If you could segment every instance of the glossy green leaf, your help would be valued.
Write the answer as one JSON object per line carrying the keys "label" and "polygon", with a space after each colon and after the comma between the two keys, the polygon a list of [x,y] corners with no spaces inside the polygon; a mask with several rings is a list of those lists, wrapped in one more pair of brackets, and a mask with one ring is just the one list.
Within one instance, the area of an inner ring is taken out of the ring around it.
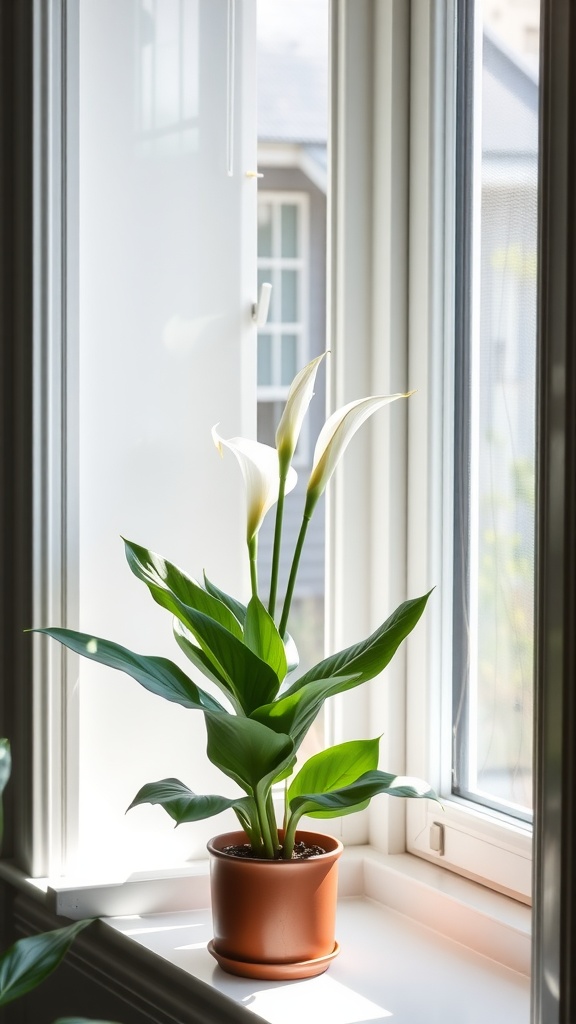
{"label": "glossy green leaf", "polygon": [[310,683],[304,688],[296,691],[290,690],[286,695],[258,708],[252,713],[251,718],[280,733],[290,735],[297,750],[327,698],[357,685],[362,680],[355,676],[344,675],[324,680],[319,680]]}
{"label": "glossy green leaf", "polygon": [[173,631],[174,637],[180,648],[186,656],[204,675],[218,686],[233,706],[237,713],[244,713],[233,689],[225,678],[212,663],[204,651],[194,641],[192,635],[186,627],[178,618],[174,616],[173,623]]}
{"label": "glossy green leaf", "polygon": [[239,640],[218,623],[202,613],[188,608],[189,627],[218,675],[225,679],[229,688],[245,714],[249,714],[261,704],[273,700],[279,688],[278,678],[272,669]]}
{"label": "glossy green leaf", "polygon": [[423,612],[431,592],[422,597],[404,602],[392,614],[373,634],[365,640],[323,660],[298,679],[286,692],[285,696],[295,692],[313,681],[347,673],[358,673],[357,685],[371,679],[384,669],[391,660],[400,644],[415,627]]}
{"label": "glossy green leaf", "polygon": [[350,741],[339,744],[313,755],[306,761],[292,781],[287,793],[287,802],[304,793],[324,793],[340,789],[351,784],[367,772],[377,769],[379,752],[379,738]]}
{"label": "glossy green leaf", "polygon": [[251,796],[255,793],[258,787],[266,787],[294,758],[294,745],[289,736],[277,733],[256,721],[238,716],[208,712],[205,716],[208,737],[207,754],[211,762],[227,775],[232,778]]}
{"label": "glossy green leaf", "polygon": [[291,813],[298,818],[303,814],[318,811],[339,811],[345,813],[347,809],[381,794],[398,797],[439,800],[437,795],[424,780],[413,777],[398,776],[377,770],[373,770],[365,773],[354,782],[348,785],[327,793],[320,792],[301,794],[290,801],[289,805]]}
{"label": "glossy green leaf", "polygon": [[242,626],[244,625],[247,609],[245,605],[223,591],[210,581],[204,572],[204,582],[205,588],[211,595],[219,600],[226,605]]}
{"label": "glossy green leaf", "polygon": [[273,619],[257,596],[253,596],[248,605],[244,628],[244,642],[253,652],[273,669],[280,683],[285,678],[288,666],[285,647]]}
{"label": "glossy green leaf", "polygon": [[83,920],[62,928],[19,940],[0,957],[0,1007],[24,995],[39,985],[60,963],[78,933],[90,924],[91,920]]}
{"label": "glossy green leaf", "polygon": [[236,637],[242,640],[242,628],[236,617],[222,601],[208,592],[178,567],[158,554],[124,539],[126,557],[130,568],[136,577],[146,584],[155,601],[172,612],[188,625],[188,610],[192,609],[201,612],[217,622]]}
{"label": "glossy green leaf", "polygon": [[116,1024],[116,1022],[98,1020],[90,1018],[70,1017],[60,1018],[53,1024]]}
{"label": "glossy green leaf", "polygon": [[236,797],[231,799],[216,795],[197,795],[177,779],[170,778],[144,785],[133,800],[127,810],[143,804],[160,804],[178,825],[185,823],[201,820],[211,817],[239,804],[246,805],[247,798]]}
{"label": "glossy green leaf", "polygon": [[45,634],[57,640],[73,651],[89,659],[109,667],[125,672],[151,692],[186,708],[204,711],[208,710],[223,711],[222,705],[214,698],[195,685],[178,666],[167,659],[151,656],[139,655],[112,642],[83,633],[61,628],[46,628],[33,631]]}
{"label": "glossy green leaf", "polygon": [[206,591],[174,565],[155,553],[125,540],[126,554],[129,565],[136,576],[145,582],[155,600],[164,607],[172,611],[193,634],[211,667],[214,678],[226,681],[228,691],[247,715],[263,701],[273,700],[279,686],[278,678],[272,668],[244,645],[242,627],[227,605]]}

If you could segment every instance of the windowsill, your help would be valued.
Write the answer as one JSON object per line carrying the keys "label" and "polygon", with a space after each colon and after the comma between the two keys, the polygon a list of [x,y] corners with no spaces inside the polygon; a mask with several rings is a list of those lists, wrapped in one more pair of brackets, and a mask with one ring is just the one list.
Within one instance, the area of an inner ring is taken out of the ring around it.
{"label": "windowsill", "polygon": [[293,1024],[306,1000],[307,1019],[324,1019],[329,1005],[332,1024],[394,1020],[401,1024],[429,1024],[433,1019],[448,1024],[486,1024],[525,1024],[529,1017],[530,910],[524,905],[406,854],[383,857],[366,847],[347,848],[341,863],[341,892],[337,920],[337,937],[342,951],[326,973],[316,978],[291,982],[256,982],[224,974],[205,948],[212,934],[209,908],[106,917],[106,925],[188,973],[191,977],[271,1024]]}

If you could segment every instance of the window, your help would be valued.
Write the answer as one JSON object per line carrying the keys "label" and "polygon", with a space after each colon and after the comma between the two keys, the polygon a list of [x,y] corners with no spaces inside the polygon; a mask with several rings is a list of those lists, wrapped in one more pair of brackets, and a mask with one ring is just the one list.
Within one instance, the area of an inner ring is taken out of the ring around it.
{"label": "window", "polygon": [[[444,320],[436,351],[446,367],[443,379],[436,382],[431,409],[444,408],[444,418],[437,418],[437,442],[442,450],[443,491],[428,495],[438,510],[433,532],[444,540],[435,565],[439,587],[436,626],[445,638],[436,651],[435,673],[442,680],[433,693],[444,709],[431,731],[441,738],[435,754],[440,789],[448,804],[445,815],[411,813],[409,847],[529,900],[531,884],[530,849],[533,690],[536,343],[536,243],[538,139],[538,77],[535,59],[514,49],[519,12],[509,4],[458,3],[454,39],[448,53],[454,61],[455,77],[445,85],[448,96],[454,95],[453,113],[447,124],[447,190],[442,199],[454,287],[444,292]],[[440,846],[434,822],[441,825]]]}
{"label": "window", "polygon": [[[298,191],[261,192],[260,272],[273,278],[272,313],[256,348],[248,337],[256,284],[248,270],[239,279],[237,266],[256,266],[254,153],[244,144],[239,82],[246,100],[253,85],[250,74],[251,4],[236,22],[227,16],[234,5],[199,5],[200,18],[157,18],[163,5],[118,5],[121,32],[112,32],[108,9],[93,0],[69,8],[70,95],[79,95],[78,163],[66,167],[68,215],[66,245],[69,273],[79,266],[79,281],[67,281],[67,425],[79,446],[66,448],[66,529],[59,538],[69,570],[61,607],[37,607],[34,620],[77,624],[138,649],[144,627],[150,648],[173,655],[171,637],[145,595],[134,596],[122,557],[118,521],[128,519],[122,531],[201,573],[211,537],[214,572],[231,591],[243,587],[243,569],[228,554],[241,552],[241,519],[225,553],[219,536],[230,536],[226,512],[236,498],[231,477],[223,477],[216,508],[196,501],[196,480],[214,478],[210,431],[216,408],[224,408],[231,432],[250,431],[250,391],[259,365],[259,398],[276,402],[304,343],[308,204]],[[444,105],[451,81],[430,83],[430,63],[418,60],[418,45],[434,53],[433,74],[454,66],[453,17],[447,7],[442,25],[406,13],[391,25],[384,9],[375,14],[378,62],[372,66],[371,16],[339,12],[343,33],[334,49],[337,121],[330,147],[338,156],[338,173],[331,195],[329,308],[333,353],[328,385],[332,407],[369,392],[389,393],[416,384],[423,395],[370,430],[365,454],[342,465],[328,508],[327,523],[329,608],[328,643],[332,650],[363,637],[408,593],[422,592],[435,582],[449,594],[431,538],[442,535],[442,497],[431,485],[442,430],[434,416],[439,375],[436,283],[427,278],[452,258],[429,184],[421,191],[418,175],[434,170],[434,189],[451,171],[438,132],[408,132],[408,124],[430,123]],[[102,861],[111,819],[118,821],[144,777],[194,774],[190,721],[168,707],[163,725],[129,681],[94,677],[91,666],[69,662],[61,717],[70,726],[60,780],[66,836],[82,865],[88,848]],[[416,774],[444,779],[439,753],[423,758],[447,725],[435,696],[411,700],[417,681],[428,682],[439,651],[425,649],[432,633],[441,636],[434,613],[419,645],[410,645],[387,674],[386,687],[376,683],[364,699],[347,695],[333,704],[326,724],[334,739],[384,731],[382,764]],[[185,134],[183,145],[142,147],[142,90],[154,93],[154,43],[163,41],[171,54],[179,31],[198,52],[198,78],[190,93],[199,122],[221,128],[199,133],[200,151],[190,144],[184,75],[175,73],[181,104],[167,122],[170,135]],[[155,836],[156,809],[128,817],[124,833],[133,852],[145,848],[148,862],[170,844],[173,859],[202,855],[206,836],[200,829]],[[348,842],[371,842],[379,849],[404,848],[404,809],[379,804],[377,812],[337,823]],[[424,737],[404,743],[406,668],[409,708],[422,707]],[[429,822],[409,824],[411,849],[439,859],[429,844]],[[525,851],[526,829],[504,823],[507,844]],[[39,659],[50,670],[43,684],[57,697],[62,665]],[[93,58],[99,44],[114,35],[117,49],[106,66]],[[477,835],[503,831],[499,820],[474,819]],[[176,508],[164,499],[186,466]],[[73,109],[66,130],[69,156],[77,140]],[[421,509],[433,509],[428,536],[423,538]],[[220,89],[211,90],[213,59],[218,61]],[[164,520],[150,502],[151,485],[167,516]],[[43,755],[62,739],[56,723]],[[124,66],[123,45],[131,49],[133,65]],[[447,842],[442,862],[456,865]],[[440,238],[448,261],[435,258]],[[108,756],[101,765],[101,743],[105,734]],[[46,544],[43,571],[54,553]],[[82,753],[78,778],[75,736]],[[416,478],[432,488],[421,496]],[[105,99],[114,90],[113,116]],[[421,72],[410,85],[409,66]],[[314,641],[321,641],[323,629],[313,627]],[[165,728],[165,748],[154,739]],[[230,132],[236,143],[230,162]],[[166,213],[166,195],[176,200]]]}
{"label": "window", "polygon": [[[275,433],[290,384],[297,372],[309,359],[308,326],[309,235],[308,196],[297,193],[276,193],[260,191],[258,205],[258,288],[265,282],[272,284],[270,305],[267,324],[258,331],[258,439],[268,444],[274,444]],[[309,442],[306,422],[305,428],[300,438],[294,462],[295,467],[310,465]]]}

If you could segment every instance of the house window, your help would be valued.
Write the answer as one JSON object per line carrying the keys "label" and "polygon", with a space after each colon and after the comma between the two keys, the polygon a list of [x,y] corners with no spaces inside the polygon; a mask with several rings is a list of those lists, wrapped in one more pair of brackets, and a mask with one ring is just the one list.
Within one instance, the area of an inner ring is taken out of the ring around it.
{"label": "house window", "polygon": [[[308,197],[301,193],[280,193],[260,191],[258,199],[258,288],[266,282],[272,285],[268,322],[258,330],[258,358],[257,381],[258,413],[258,439],[274,446],[275,433],[290,384],[297,372],[308,360],[308,283],[310,271],[309,258],[309,220]],[[294,465],[309,465],[309,438],[306,422],[295,454]]]}

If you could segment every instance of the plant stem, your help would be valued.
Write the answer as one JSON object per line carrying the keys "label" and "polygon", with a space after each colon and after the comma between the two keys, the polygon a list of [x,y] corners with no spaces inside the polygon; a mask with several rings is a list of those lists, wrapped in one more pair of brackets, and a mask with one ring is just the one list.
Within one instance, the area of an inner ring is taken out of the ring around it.
{"label": "plant stem", "polygon": [[278,630],[282,638],[286,629],[292,598],[297,575],[300,558],[309,522],[311,517],[304,514],[294,553],[282,614]]}
{"label": "plant stem", "polygon": [[282,853],[283,859],[291,859],[294,848],[295,840],[295,833],[297,828],[298,820],[294,814],[288,820],[285,832]]}
{"label": "plant stem", "polygon": [[274,539],[271,572],[270,590],[268,611],[271,617],[274,618],[276,601],[281,542],[285,492],[287,474],[289,466],[280,474],[279,491],[276,513]]}
{"label": "plant stem", "polygon": [[246,816],[236,808],[234,808],[238,820],[241,827],[246,833],[250,842],[250,846],[255,853],[259,853],[262,848],[262,839],[258,828],[253,826],[248,817]]}
{"label": "plant stem", "polygon": [[267,797],[266,806],[269,826],[274,850],[276,851],[279,845],[279,841],[276,818],[274,809],[272,793],[270,790]]}
{"label": "plant stem", "polygon": [[284,780],[284,789],[283,804],[284,808],[283,815],[283,829],[285,834],[287,829],[288,823],[289,810],[288,803],[288,784],[287,780]]}
{"label": "plant stem", "polygon": [[273,845],[273,840],[270,832],[270,828],[266,803],[259,795],[256,795],[256,802],[258,811],[258,815],[262,838],[265,852],[268,859],[274,859],[276,854],[277,847]]}
{"label": "plant stem", "polygon": [[250,565],[250,575],[252,596],[257,597],[258,595],[257,559],[257,533],[249,540],[248,545]]}

